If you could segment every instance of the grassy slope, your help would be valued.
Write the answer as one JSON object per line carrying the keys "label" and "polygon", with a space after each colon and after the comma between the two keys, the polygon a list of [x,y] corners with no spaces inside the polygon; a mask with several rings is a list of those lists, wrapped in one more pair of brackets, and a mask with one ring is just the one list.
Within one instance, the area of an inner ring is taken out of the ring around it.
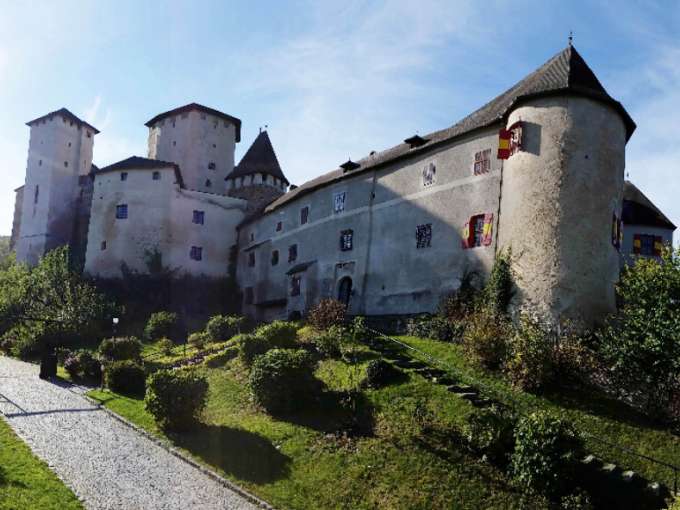
{"label": "grassy slope", "polygon": [[[280,508],[474,508],[497,509],[542,507],[539,502],[523,502],[504,474],[467,452],[455,433],[473,407],[416,374],[407,374],[402,382],[376,391],[367,391],[364,408],[373,410],[369,422],[374,433],[348,441],[329,435],[342,419],[332,392],[349,387],[352,379],[361,376],[364,364],[376,354],[364,350],[358,370],[340,361],[323,361],[317,371],[317,376],[326,383],[330,397],[308,412],[284,419],[273,419],[252,406],[246,388],[246,372],[237,359],[222,369],[201,369],[210,379],[209,401],[202,428],[191,434],[171,437],[172,441],[195,457]],[[402,336],[404,341],[447,362],[451,368],[475,381],[482,381],[494,389],[501,400],[516,400],[524,409],[551,408],[567,415],[581,429],[656,457],[680,464],[680,442],[677,436],[654,427],[634,412],[608,399],[591,394],[577,393],[538,397],[515,391],[501,379],[470,366],[456,345]],[[106,392],[92,392],[92,396],[99,398],[110,408],[148,430],[161,435],[140,401]],[[670,482],[668,472],[618,451],[601,447],[589,440],[590,450],[628,469],[634,469],[652,479]],[[418,434],[413,418],[415,406],[426,402],[436,433]]]}
{"label": "grassy slope", "polygon": [[34,456],[27,445],[18,437],[14,433],[4,420],[0,419],[0,509],[31,509],[58,510],[79,509],[83,507],[71,491],[50,471],[47,465]]}

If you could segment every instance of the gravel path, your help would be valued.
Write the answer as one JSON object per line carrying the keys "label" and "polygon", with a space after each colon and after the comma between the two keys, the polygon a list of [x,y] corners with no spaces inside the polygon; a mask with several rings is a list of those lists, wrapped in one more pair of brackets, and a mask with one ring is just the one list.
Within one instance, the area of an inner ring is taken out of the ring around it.
{"label": "gravel path", "polygon": [[36,455],[45,461],[67,485],[71,487],[88,509],[183,509],[253,509],[258,508],[241,496],[118,421],[82,397],[83,387],[58,385],[38,379],[38,367],[6,357],[0,357],[0,411],[19,436],[27,442]]}

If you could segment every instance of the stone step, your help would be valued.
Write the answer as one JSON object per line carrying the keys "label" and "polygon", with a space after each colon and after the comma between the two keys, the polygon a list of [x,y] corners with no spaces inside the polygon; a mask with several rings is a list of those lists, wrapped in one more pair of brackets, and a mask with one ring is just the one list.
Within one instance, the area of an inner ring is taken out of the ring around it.
{"label": "stone step", "polygon": [[457,396],[462,399],[469,401],[477,400],[479,398],[479,394],[477,393],[467,392],[469,393],[458,393]]}
{"label": "stone step", "polygon": [[617,465],[612,463],[607,463],[609,464],[605,464],[601,467],[601,471],[608,476],[612,477],[617,476],[621,473],[621,469]]}
{"label": "stone step", "polygon": [[485,398],[477,398],[477,399],[470,400],[474,407],[483,408],[489,407],[493,405],[493,401],[491,399]]}
{"label": "stone step", "polygon": [[453,378],[449,376],[444,376],[442,377],[437,377],[432,379],[432,382],[436,384],[445,385],[449,386],[455,384],[457,381]]}
{"label": "stone step", "polygon": [[475,389],[472,387],[467,385],[461,384],[455,384],[448,386],[447,389],[450,392],[456,393],[458,394],[463,393],[467,393]]}
{"label": "stone step", "polygon": [[594,467],[595,469],[599,469],[601,468],[603,464],[602,460],[597,457],[596,456],[591,454],[592,455],[587,455],[582,461],[583,464]]}
{"label": "stone step", "polygon": [[670,497],[671,491],[664,485],[662,485],[658,482],[651,482],[647,484],[646,490],[655,496],[664,499]]}

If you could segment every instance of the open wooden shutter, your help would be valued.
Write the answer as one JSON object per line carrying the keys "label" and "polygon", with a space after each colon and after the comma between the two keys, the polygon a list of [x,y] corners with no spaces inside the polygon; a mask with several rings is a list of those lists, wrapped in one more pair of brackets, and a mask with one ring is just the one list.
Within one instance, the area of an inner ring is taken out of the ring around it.
{"label": "open wooden shutter", "polygon": [[619,248],[624,245],[623,244],[624,236],[624,232],[623,228],[624,228],[623,220],[619,217],[618,226],[618,231],[619,235],[618,244]]}
{"label": "open wooden shutter", "polygon": [[655,236],[654,239],[654,255],[657,256],[661,256],[663,247],[663,241],[661,236]]}
{"label": "open wooden shutter", "polygon": [[465,223],[462,236],[462,248],[465,249],[469,248],[470,242],[469,244],[470,236],[470,225],[469,221]]}
{"label": "open wooden shutter", "polygon": [[502,128],[499,132],[499,145],[497,157],[499,159],[508,159],[510,155],[510,142],[512,135],[511,131]]}
{"label": "open wooden shutter", "polygon": [[483,231],[482,244],[485,246],[489,246],[492,242],[493,220],[493,213],[487,213],[484,217]]}
{"label": "open wooden shutter", "polygon": [[633,246],[633,253],[636,254],[640,254],[641,252],[641,239],[640,234],[636,234],[634,235]]}

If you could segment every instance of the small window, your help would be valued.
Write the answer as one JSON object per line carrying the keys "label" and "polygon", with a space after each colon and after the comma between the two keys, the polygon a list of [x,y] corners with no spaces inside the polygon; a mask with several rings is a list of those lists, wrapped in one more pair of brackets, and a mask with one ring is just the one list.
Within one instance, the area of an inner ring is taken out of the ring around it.
{"label": "small window", "polygon": [[91,138],[91,132],[87,131],[86,136],[88,137],[86,138]]}
{"label": "small window", "polygon": [[424,224],[416,226],[416,238],[417,242],[416,247],[417,249],[426,248],[431,246],[432,228],[431,224]]}
{"label": "small window", "polygon": [[161,173],[158,171],[154,171],[152,174],[152,179],[157,181],[161,179]]}
{"label": "small window", "polygon": [[424,168],[422,172],[422,178],[423,186],[427,187],[435,184],[436,180],[436,167],[433,162],[429,162]]}
{"label": "small window", "polygon": [[64,167],[68,167],[68,163],[66,160],[64,163]]}
{"label": "small window", "polygon": [[128,217],[128,205],[126,204],[120,204],[116,206],[116,218],[119,219],[127,219]]}
{"label": "small window", "polygon": [[192,222],[195,224],[203,225],[204,223],[205,212],[204,211],[194,210],[193,213],[193,217]]}
{"label": "small window", "polygon": [[[181,115],[181,119],[185,119],[188,118],[188,113],[182,113]],[[204,115],[203,118],[205,117]]]}
{"label": "small window", "polygon": [[216,144],[213,143],[212,146],[214,148],[216,148]]}
{"label": "small window", "polygon": [[268,175],[266,174],[262,174],[262,182],[265,183],[267,182]]}
{"label": "small window", "polygon": [[480,175],[484,173],[488,173],[490,171],[491,163],[491,149],[487,149],[482,151],[475,153],[475,158],[473,171],[474,175]]}
{"label": "small window", "polygon": [[346,192],[341,192],[333,194],[333,209],[335,213],[339,213],[345,211],[345,206]]}
{"label": "small window", "polygon": [[68,142],[68,147],[71,147],[72,146],[72,142]]}
{"label": "small window", "polygon": [[340,238],[340,247],[341,251],[349,251],[353,249],[353,230],[342,230]]}
{"label": "small window", "polygon": [[192,246],[190,250],[190,257],[192,260],[201,261],[202,259],[202,247]]}
{"label": "small window", "polygon": [[217,129],[218,125],[218,121],[216,119],[213,123],[213,128],[216,129]]}
{"label": "small window", "polygon": [[280,222],[277,222],[276,227],[276,231],[278,232],[282,230],[282,221],[278,221]]}
{"label": "small window", "polygon": [[277,250],[273,250],[271,254],[271,265],[274,266],[278,265],[279,259],[279,251]]}
{"label": "small window", "polygon": [[205,181],[205,187],[206,187],[210,188],[212,185],[211,181],[209,179]]}
{"label": "small window", "polygon": [[292,262],[296,260],[297,258],[297,244],[296,244],[289,246],[289,249],[288,262]]}
{"label": "small window", "polygon": [[172,144],[174,146],[176,146],[176,141],[173,141]]}
{"label": "small window", "polygon": [[300,225],[305,224],[308,222],[309,216],[309,206],[306,206],[301,209],[300,214]]}
{"label": "small window", "polygon": [[42,166],[42,160],[39,160],[39,166]]}
{"label": "small window", "polygon": [[250,267],[254,267],[255,265],[255,253],[251,251],[251,252],[248,253],[248,266]]}
{"label": "small window", "polygon": [[100,247],[101,251],[102,251],[106,250],[107,246],[107,242],[106,241],[102,241]]}
{"label": "small window", "polygon": [[300,294],[301,280],[300,276],[292,276],[291,279],[291,288],[290,295],[293,296],[299,296]]}
{"label": "small window", "polygon": [[663,240],[661,236],[657,236],[644,234],[635,234],[633,244],[633,253],[636,254],[648,256],[660,256],[663,245]]}
{"label": "small window", "polygon": [[250,234],[250,241],[253,242],[255,238],[254,234],[252,231]]}
{"label": "small window", "polygon": [[244,290],[244,294],[245,304],[249,304],[247,305],[253,304],[254,298],[253,288],[251,287],[246,287]]}
{"label": "small window", "polygon": [[126,181],[128,177],[128,172],[122,172],[120,175],[120,180],[122,181]]}
{"label": "small window", "polygon": [[37,204],[39,199],[39,185],[37,185],[35,186],[34,197],[34,204]]}
{"label": "small window", "polygon": [[216,170],[216,164],[214,162],[210,162],[208,165],[208,169],[211,170]]}

